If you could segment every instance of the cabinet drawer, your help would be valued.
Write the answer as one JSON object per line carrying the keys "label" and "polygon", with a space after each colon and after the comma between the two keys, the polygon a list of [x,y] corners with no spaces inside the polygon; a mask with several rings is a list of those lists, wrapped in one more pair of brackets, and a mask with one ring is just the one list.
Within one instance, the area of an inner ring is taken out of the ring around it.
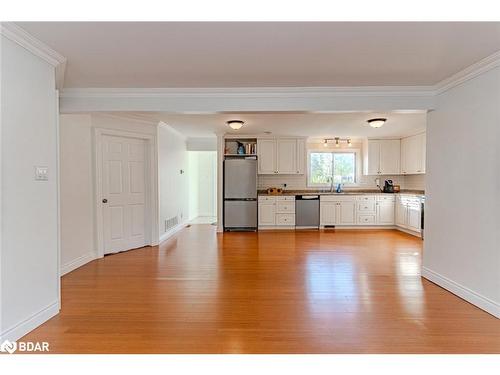
{"label": "cabinet drawer", "polygon": [[376,206],[374,201],[369,201],[367,202],[359,202],[357,207],[358,211],[363,212],[373,212],[376,210]]}
{"label": "cabinet drawer", "polygon": [[381,195],[377,196],[377,201],[382,202],[394,202],[395,200],[395,196],[393,195]]}
{"label": "cabinet drawer", "polygon": [[350,201],[354,201],[356,200],[356,196],[350,195],[320,195],[320,199],[321,201],[330,202],[339,202]]}
{"label": "cabinet drawer", "polygon": [[291,201],[295,201],[295,196],[277,196],[276,199],[278,201],[286,201],[290,202]]}
{"label": "cabinet drawer", "polygon": [[359,214],[358,217],[358,224],[366,225],[370,224],[371,225],[376,223],[376,219],[375,215],[371,215]]}
{"label": "cabinet drawer", "polygon": [[361,195],[363,196],[357,196],[357,200],[361,202],[375,202],[376,200],[376,196]]}
{"label": "cabinet drawer", "polygon": [[272,196],[258,196],[258,201],[265,202],[274,202],[276,201],[276,197]]}
{"label": "cabinet drawer", "polygon": [[279,213],[280,214],[276,214],[276,225],[295,225],[295,214],[291,214]]}
{"label": "cabinet drawer", "polygon": [[279,213],[295,213],[295,202],[286,201],[282,201],[278,200],[276,206],[276,212]]}

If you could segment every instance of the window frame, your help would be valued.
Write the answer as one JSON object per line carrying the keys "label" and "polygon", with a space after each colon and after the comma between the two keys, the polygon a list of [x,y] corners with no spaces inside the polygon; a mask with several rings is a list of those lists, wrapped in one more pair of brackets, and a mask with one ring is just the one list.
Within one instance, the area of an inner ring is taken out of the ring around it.
{"label": "window frame", "polygon": [[317,148],[307,149],[307,187],[315,188],[322,187],[330,187],[332,183],[311,183],[311,153],[327,153],[331,154],[340,153],[352,153],[355,155],[354,176],[354,183],[343,183],[343,186],[348,187],[352,187],[359,186],[361,165],[361,150],[358,148],[348,148],[350,149],[343,148],[335,149],[327,148],[323,149]]}

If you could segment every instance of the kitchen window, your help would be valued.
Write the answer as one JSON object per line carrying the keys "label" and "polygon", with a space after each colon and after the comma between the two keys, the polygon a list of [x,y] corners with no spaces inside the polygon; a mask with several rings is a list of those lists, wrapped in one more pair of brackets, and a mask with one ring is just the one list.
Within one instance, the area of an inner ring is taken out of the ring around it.
{"label": "kitchen window", "polygon": [[332,174],[333,176],[333,183],[336,184],[341,183],[347,185],[357,184],[357,153],[355,150],[319,151],[312,150],[308,152],[308,186],[313,187],[321,187],[330,186]]}

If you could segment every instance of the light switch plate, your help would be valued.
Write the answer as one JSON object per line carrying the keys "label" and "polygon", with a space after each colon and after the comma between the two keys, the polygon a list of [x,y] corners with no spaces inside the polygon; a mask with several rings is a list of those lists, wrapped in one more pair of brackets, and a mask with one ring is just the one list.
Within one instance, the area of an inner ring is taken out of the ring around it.
{"label": "light switch plate", "polygon": [[35,169],[35,180],[38,181],[48,181],[48,167],[44,166],[36,166]]}

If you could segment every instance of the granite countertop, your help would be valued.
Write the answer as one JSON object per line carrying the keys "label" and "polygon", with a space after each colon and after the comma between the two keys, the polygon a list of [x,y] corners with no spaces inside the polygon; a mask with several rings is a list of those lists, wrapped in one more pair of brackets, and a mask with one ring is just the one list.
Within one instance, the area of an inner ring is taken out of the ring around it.
{"label": "granite countertop", "polygon": [[[346,189],[341,193],[331,192],[328,190],[284,190],[282,194],[278,194],[277,196],[281,195],[284,196],[307,195],[355,195],[378,194],[393,194],[393,193],[384,193],[377,189]],[[424,190],[417,190],[403,189],[398,193],[394,193],[396,194],[403,194],[420,195],[424,196],[425,194]],[[276,194],[267,194],[267,190],[259,190],[257,195],[265,195],[276,196]]]}

